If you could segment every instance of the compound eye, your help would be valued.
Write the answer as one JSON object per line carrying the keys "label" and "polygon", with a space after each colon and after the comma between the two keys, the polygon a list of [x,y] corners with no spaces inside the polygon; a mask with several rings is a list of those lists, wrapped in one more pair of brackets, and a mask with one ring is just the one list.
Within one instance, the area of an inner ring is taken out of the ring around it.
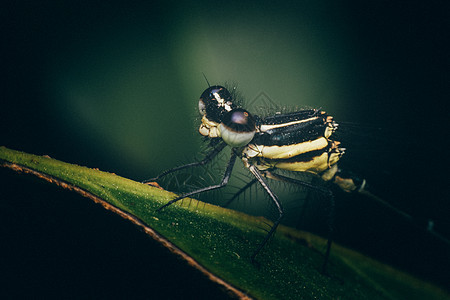
{"label": "compound eye", "polygon": [[234,147],[241,147],[247,145],[253,138],[255,134],[256,130],[255,120],[250,113],[242,109],[238,108],[231,111],[225,114],[221,123],[219,126],[219,130],[222,138],[229,146]]}
{"label": "compound eye", "polygon": [[206,106],[202,99],[200,99],[198,104],[198,108],[201,115],[205,115],[206,113]]}
{"label": "compound eye", "polygon": [[210,96],[212,100],[218,101],[220,103],[232,102],[232,97],[230,93],[225,87],[221,86],[212,86],[205,91],[206,93],[209,89],[209,96]]}
{"label": "compound eye", "polygon": [[225,87],[216,85],[217,86],[212,86],[208,88],[204,91],[200,97],[202,99],[206,102],[208,101],[212,101],[217,102],[220,104],[228,102],[232,102],[232,97],[230,93]]}
{"label": "compound eye", "polygon": [[204,91],[200,97],[200,101],[202,101],[202,103],[199,102],[199,110],[201,114],[206,116],[210,120],[217,123],[220,123],[223,115],[227,112],[232,110],[235,106],[232,101],[232,97],[229,91],[225,87],[219,86],[211,86]]}

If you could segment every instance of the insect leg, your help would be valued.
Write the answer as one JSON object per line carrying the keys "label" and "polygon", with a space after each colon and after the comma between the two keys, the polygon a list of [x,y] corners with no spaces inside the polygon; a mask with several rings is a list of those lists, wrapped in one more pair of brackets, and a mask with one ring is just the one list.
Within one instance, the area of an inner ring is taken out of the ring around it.
{"label": "insect leg", "polygon": [[236,193],[234,194],[232,198],[227,201],[223,206],[224,207],[228,207],[235,199],[239,197],[239,195],[246,191],[249,188],[255,184],[255,183],[259,181],[255,178],[253,179],[243,187]]}
{"label": "insect leg", "polygon": [[293,178],[285,176],[268,171],[264,171],[263,176],[264,176],[271,179],[285,182],[298,185],[303,186],[310,189],[316,190],[325,194],[331,194],[331,191],[328,189],[314,185],[310,183],[306,182]]}
{"label": "insect leg", "polygon": [[191,163],[173,168],[165,171],[160,174],[156,177],[154,178],[148,179],[142,182],[143,183],[145,184],[150,182],[154,182],[163,177],[171,173],[187,168],[194,167],[207,164],[209,162],[228,145],[222,141],[221,143],[209,153],[208,153],[202,161]]}
{"label": "insect leg", "polygon": [[328,238],[326,251],[323,265],[322,266],[322,273],[326,274],[327,270],[327,266],[329,258],[332,242],[333,229],[334,217],[334,212],[335,206],[334,195],[331,190],[316,186],[306,182],[285,176],[270,172],[271,171],[266,171],[262,174],[267,178],[270,178],[276,180],[282,181],[293,184],[304,186],[308,188],[313,189],[325,194],[329,197],[330,205],[330,213],[328,219]]}
{"label": "insect leg", "polygon": [[193,195],[196,194],[221,188],[225,186],[227,184],[232,172],[232,170],[236,160],[236,155],[232,150],[232,153],[227,167],[224,175],[220,183],[216,185],[214,185],[196,190],[192,192],[187,193],[172,200],[167,203],[159,208],[158,211],[160,211],[164,208],[180,200]]}
{"label": "insect leg", "polygon": [[275,231],[281,220],[284,215],[284,211],[280,202],[277,196],[273,192],[266,182],[259,170],[253,165],[247,166],[250,171],[256,178],[262,186],[266,191],[271,199],[274,203],[278,211],[279,215],[277,219],[276,219],[268,233],[265,237],[261,244],[257,247],[256,251],[251,255],[251,260],[254,264],[255,260],[255,257],[261,250]]}

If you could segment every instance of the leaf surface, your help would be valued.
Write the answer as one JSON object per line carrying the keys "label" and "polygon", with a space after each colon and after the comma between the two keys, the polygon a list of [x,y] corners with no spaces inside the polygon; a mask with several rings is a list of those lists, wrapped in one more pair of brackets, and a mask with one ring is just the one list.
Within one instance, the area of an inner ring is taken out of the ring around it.
{"label": "leaf surface", "polygon": [[338,245],[333,245],[329,272],[333,276],[325,276],[320,273],[326,241],[319,237],[280,225],[275,235],[257,258],[260,266],[250,263],[250,255],[266,233],[263,229],[267,220],[205,203],[192,199],[186,199],[159,212],[155,210],[177,195],[152,186],[146,185],[109,173],[63,162],[44,156],[38,156],[0,147],[0,163],[4,166],[20,172],[31,173],[46,180],[77,192],[100,203],[106,208],[142,227],[144,231],[170,249],[173,253],[182,257],[191,265],[199,270],[234,296],[242,298],[251,297],[262,299],[335,299],[339,298],[358,299],[397,299],[401,298],[416,299],[443,299],[449,295],[439,288]]}

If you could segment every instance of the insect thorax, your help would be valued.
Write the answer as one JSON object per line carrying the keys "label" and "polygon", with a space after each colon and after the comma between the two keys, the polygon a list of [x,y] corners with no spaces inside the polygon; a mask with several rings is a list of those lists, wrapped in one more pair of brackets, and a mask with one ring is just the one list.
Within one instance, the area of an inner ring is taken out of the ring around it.
{"label": "insect thorax", "polygon": [[333,117],[327,115],[324,111],[312,110],[305,110],[292,113],[278,115],[261,119],[257,133],[254,138],[242,151],[242,156],[246,157],[249,164],[254,164],[258,169],[263,170],[275,168],[283,169],[291,171],[308,172],[318,174],[328,169],[337,162],[344,153],[344,149],[339,147],[339,142],[330,139],[332,133],[336,130],[338,125],[333,121]]}

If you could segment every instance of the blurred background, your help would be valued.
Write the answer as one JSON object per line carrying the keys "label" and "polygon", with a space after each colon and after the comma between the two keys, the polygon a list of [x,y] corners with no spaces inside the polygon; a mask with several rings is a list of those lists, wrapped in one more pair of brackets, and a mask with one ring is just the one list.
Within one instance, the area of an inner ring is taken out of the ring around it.
{"label": "blurred background", "polygon": [[[321,1],[274,2],[208,1],[190,2],[144,1],[3,1],[0,7],[2,48],[0,115],[0,145],[110,172],[139,181],[155,176],[164,170],[193,160],[203,145],[198,132],[197,99],[207,86],[203,72],[211,84],[232,84],[250,102],[263,95],[279,105],[322,108],[333,115],[342,126],[342,141],[347,150],[342,165],[369,180],[372,188],[390,203],[411,215],[425,228],[429,219],[434,221],[434,229],[448,238],[450,232],[447,173],[449,162],[446,146],[448,112],[443,108],[449,97],[449,14],[443,2],[423,2],[379,1],[372,3]],[[129,264],[148,265],[155,263],[136,254],[135,261],[123,261],[121,270],[110,270],[109,260],[136,251],[144,256],[154,244],[139,232],[127,240],[135,228],[77,196],[37,182],[33,179],[16,176],[7,170],[1,170],[2,234],[10,245],[3,270],[14,283],[35,282],[24,292],[36,290],[48,295],[54,280],[53,289],[67,291],[70,285],[74,290],[99,277],[119,280],[111,274],[127,272]],[[336,237],[339,242],[445,287],[448,283],[450,247],[373,203],[337,196]],[[59,257],[66,236],[81,236],[69,245],[82,267],[61,270],[61,265],[70,263],[73,259]],[[162,273],[150,274],[143,266],[129,282],[146,281]],[[184,281],[183,270],[164,268],[167,280],[178,274],[177,284]],[[199,279],[189,279],[186,288],[195,294],[205,284]],[[104,266],[96,273],[88,267],[103,260]],[[87,277],[69,284],[62,278]],[[80,219],[89,225],[80,233]],[[157,291],[175,293],[172,288],[161,288]],[[139,294],[142,290],[135,287],[131,293]],[[97,251],[80,250],[95,246]],[[65,228],[52,233],[55,227]],[[103,254],[92,258],[94,252]]]}

